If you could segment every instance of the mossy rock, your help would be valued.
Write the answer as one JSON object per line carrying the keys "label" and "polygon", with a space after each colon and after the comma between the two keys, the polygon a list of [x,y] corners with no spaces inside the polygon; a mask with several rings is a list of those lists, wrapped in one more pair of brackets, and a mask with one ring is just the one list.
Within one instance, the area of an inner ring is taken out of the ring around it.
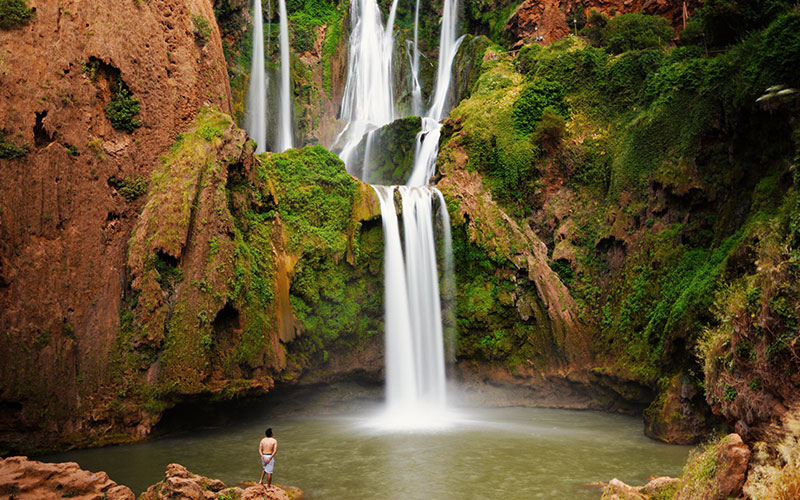
{"label": "mossy rock", "polygon": [[376,130],[362,140],[355,150],[353,165],[364,165],[365,150],[369,152],[369,157],[367,162],[368,168],[364,170],[353,172],[361,177],[363,181],[375,184],[394,185],[405,184],[411,174],[414,164],[414,153],[417,135],[421,129],[422,123],[420,117],[412,116],[397,120]]}

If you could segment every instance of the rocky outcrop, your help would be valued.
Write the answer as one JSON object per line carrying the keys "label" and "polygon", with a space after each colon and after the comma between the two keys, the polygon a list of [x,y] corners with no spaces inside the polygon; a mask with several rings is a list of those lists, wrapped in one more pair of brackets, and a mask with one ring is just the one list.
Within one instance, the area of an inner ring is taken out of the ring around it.
{"label": "rocky outcrop", "polygon": [[302,498],[303,494],[299,489],[274,485],[270,486],[253,484],[230,487],[226,486],[222,481],[193,474],[180,464],[169,464],[166,469],[166,479],[150,487],[140,496],[140,500],[170,500],[174,499],[189,500],[224,500],[234,498],[245,500],[296,500]]}
{"label": "rocky outcrop", "polygon": [[[56,500],[67,497],[83,500],[136,500],[131,489],[111,480],[105,472],[92,472],[81,469],[76,463],[46,463],[28,460],[27,457],[16,456],[0,460],[0,495],[11,500]],[[180,464],[171,464],[167,466],[164,480],[149,487],[138,499],[143,500],[228,500],[234,498],[242,500],[297,500],[303,498],[303,492],[297,488],[273,485],[269,487],[251,482],[229,488],[220,480],[193,474]]]}
{"label": "rocky outcrop", "polygon": [[102,498],[109,500],[134,500],[135,496],[129,487],[116,484],[105,472],[90,472],[82,469],[75,463],[46,463],[28,460],[27,457],[15,456],[0,460],[0,497],[19,500],[58,500],[67,497],[83,500]]}
{"label": "rocky outcrop", "polygon": [[503,211],[484,186],[482,178],[477,172],[471,172],[466,168],[467,156],[457,143],[459,139],[455,136],[445,153],[449,158],[441,172],[442,176],[437,186],[457,208],[453,215],[454,225],[465,224],[469,240],[487,251],[491,256],[507,260],[518,274],[511,281],[521,280],[520,287],[528,284],[533,288],[525,292],[523,287],[512,296],[508,298],[517,310],[521,320],[548,325],[539,331],[547,337],[537,342],[539,348],[550,351],[547,363],[574,362],[587,359],[588,353],[584,329],[579,319],[577,306],[559,277],[549,266],[548,250],[527,223],[520,224]]}
{"label": "rocky outcrop", "polygon": [[610,481],[604,488],[603,495],[603,500],[646,500],[652,498],[670,498],[669,494],[673,493],[680,483],[680,479],[669,477],[656,477],[649,481],[646,485],[638,487],[631,486],[615,478]]}
{"label": "rocky outcrop", "polygon": [[706,435],[713,419],[710,409],[705,403],[704,395],[699,387],[685,374],[678,374],[671,378],[667,387],[663,389],[644,413],[645,435],[671,444],[694,444],[700,442]]}
{"label": "rocky outcrop", "polygon": [[[508,39],[513,47],[518,47],[533,40],[538,36],[544,37],[542,43],[550,43],[558,40],[575,31],[577,25],[568,22],[568,17],[580,16],[584,19],[590,10],[596,10],[611,15],[634,12],[666,17],[676,29],[683,28],[683,4],[677,1],[663,0],[586,0],[579,2],[572,0],[566,2],[553,0],[526,0],[520,4],[508,20],[505,27]],[[700,0],[690,0],[685,2],[689,15],[701,4]]]}
{"label": "rocky outcrop", "polygon": [[708,446],[702,453],[690,458],[681,481],[681,485],[673,500],[723,500],[740,497],[746,480],[751,451],[738,434],[730,434]]}
{"label": "rocky outcrop", "polygon": [[[220,42],[210,0],[153,0],[146,2],[28,0],[28,5],[36,10],[36,17],[22,28],[0,31],[0,130],[19,144],[28,144],[29,154],[17,159],[0,159],[3,181],[0,185],[0,330],[0,405],[1,409],[0,453],[23,445],[28,448],[58,436],[67,442],[96,428],[86,413],[109,380],[109,368],[126,278],[125,259],[127,244],[150,175],[163,153],[204,104],[228,111],[230,98]],[[130,132],[115,129],[103,109],[122,84],[139,103],[139,127]],[[200,19],[208,21],[198,39]]]}

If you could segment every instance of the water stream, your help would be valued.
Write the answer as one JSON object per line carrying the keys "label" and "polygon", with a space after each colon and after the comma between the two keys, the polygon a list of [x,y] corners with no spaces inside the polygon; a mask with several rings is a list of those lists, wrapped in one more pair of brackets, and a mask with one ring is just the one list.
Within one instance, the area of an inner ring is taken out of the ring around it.
{"label": "water stream", "polygon": [[256,153],[266,152],[267,140],[267,110],[266,101],[267,97],[263,25],[263,20],[261,0],[254,0],[253,7],[253,42],[251,66],[251,74],[247,97],[247,106],[246,129],[248,133],[257,143]]}
{"label": "water stream", "polygon": [[[380,425],[395,428],[435,428],[448,421],[445,370],[445,356],[441,301],[434,229],[433,197],[444,203],[440,192],[428,185],[434,173],[441,125],[451,81],[452,65],[460,40],[456,40],[457,0],[445,0],[440,41],[439,64],[433,100],[416,138],[414,166],[405,186],[397,188],[377,185],[373,186],[380,200],[385,242],[384,263],[386,362],[386,410],[380,420]],[[351,21],[350,58],[341,116],[349,122],[339,139],[344,144],[339,153],[350,173],[361,176],[362,181],[370,183],[371,161],[374,130],[396,119],[392,56],[394,48],[393,26],[397,5],[394,0],[384,27],[380,10],[375,0],[361,0],[351,4]],[[413,109],[421,109],[421,92],[418,79],[419,64],[418,41],[419,5],[417,1],[415,12],[414,41],[410,60],[413,80]],[[395,199],[396,191],[401,201],[403,234],[401,239]],[[364,143],[364,156],[361,164],[355,164],[353,154],[356,147]],[[443,235],[449,241],[449,220]],[[443,248],[450,250],[447,240]]]}
{"label": "water stream", "polygon": [[288,18],[285,0],[279,0],[280,34],[280,59],[281,63],[280,72],[281,83],[280,92],[279,133],[278,132],[276,152],[282,152],[293,147],[292,118],[292,94],[290,88],[290,60],[289,51]]}
{"label": "water stream", "polygon": [[[272,426],[279,443],[274,482],[303,488],[308,500],[415,499],[465,500],[485,498],[501,498],[509,500],[551,499],[598,500],[601,490],[586,485],[616,477],[632,484],[643,484],[650,474],[678,476],[688,454],[688,447],[664,445],[643,437],[641,419],[593,412],[513,407],[471,409],[458,407],[448,427],[426,432],[388,432],[372,426],[375,414],[383,411],[379,392],[345,401],[269,401],[265,406],[245,415],[238,423],[133,445],[74,451],[38,459],[53,461],[75,461],[88,470],[105,470],[115,481],[131,486],[137,494],[163,478],[166,465],[177,461],[193,472],[221,479],[228,484],[259,480],[259,463],[255,450],[266,426]],[[328,397],[353,392],[348,386],[326,387]]]}

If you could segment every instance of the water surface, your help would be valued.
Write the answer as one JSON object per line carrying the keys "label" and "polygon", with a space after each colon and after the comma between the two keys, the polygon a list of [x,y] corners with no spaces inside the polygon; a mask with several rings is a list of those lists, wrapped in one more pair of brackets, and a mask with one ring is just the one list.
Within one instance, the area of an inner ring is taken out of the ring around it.
{"label": "water surface", "polygon": [[279,442],[274,482],[303,488],[309,500],[502,498],[507,499],[598,499],[601,491],[586,484],[617,477],[629,483],[643,484],[650,475],[678,475],[690,448],[660,444],[644,437],[640,419],[594,412],[514,407],[458,409],[449,425],[431,430],[389,430],[375,424],[382,405],[377,401],[360,399],[346,402],[295,402],[269,406],[224,427],[195,431],[140,444],[68,452],[39,459],[50,461],[77,461],[84,469],[106,471],[116,482],[130,486],[137,494],[162,478],[167,464],[178,461],[194,473],[220,479],[231,485],[248,480],[258,480],[260,472],[257,446],[266,426],[272,427]]}

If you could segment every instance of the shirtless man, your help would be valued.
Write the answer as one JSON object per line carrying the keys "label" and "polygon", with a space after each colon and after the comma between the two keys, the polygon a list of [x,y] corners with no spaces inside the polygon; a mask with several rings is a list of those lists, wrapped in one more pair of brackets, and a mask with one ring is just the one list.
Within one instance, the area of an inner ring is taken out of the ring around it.
{"label": "shirtless man", "polygon": [[259,454],[262,464],[262,472],[259,484],[263,484],[264,475],[267,474],[268,481],[267,486],[271,488],[271,483],[274,465],[274,458],[277,452],[277,440],[272,437],[272,429],[268,428],[265,432],[266,437],[262,439],[259,445]]}

